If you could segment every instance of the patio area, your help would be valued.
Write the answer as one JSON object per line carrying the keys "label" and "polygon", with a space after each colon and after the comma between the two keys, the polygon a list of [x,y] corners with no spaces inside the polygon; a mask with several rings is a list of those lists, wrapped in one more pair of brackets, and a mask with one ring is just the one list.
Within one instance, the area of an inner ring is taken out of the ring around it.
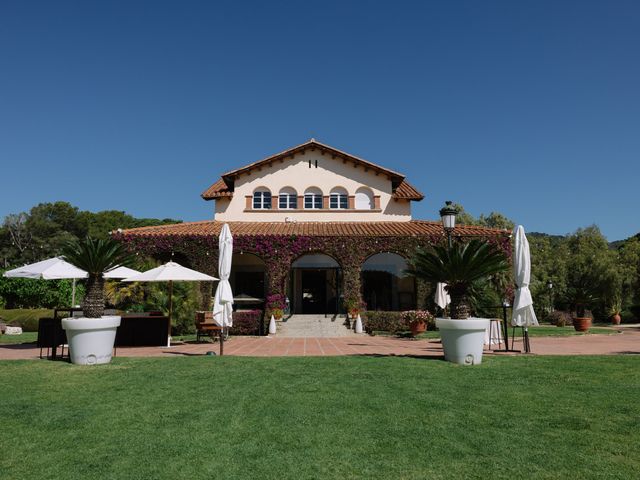
{"label": "patio area", "polygon": [[[282,357],[287,356],[342,356],[357,355],[380,356],[402,356],[443,358],[442,344],[437,339],[415,339],[363,335],[359,337],[329,338],[291,338],[239,336],[233,337],[224,343],[224,356]],[[640,354],[640,325],[617,327],[620,332],[609,335],[588,335],[565,337],[536,337],[531,340],[533,355],[603,355]],[[204,343],[187,342],[176,344],[169,348],[163,347],[119,347],[116,356],[125,357],[197,356],[213,352],[218,355],[220,347],[218,343]],[[21,344],[19,345],[0,345],[0,360],[21,359],[39,359],[39,349],[33,344]],[[515,343],[515,350],[522,350],[522,342],[519,336]],[[485,349],[485,355],[504,355],[506,354]]]}

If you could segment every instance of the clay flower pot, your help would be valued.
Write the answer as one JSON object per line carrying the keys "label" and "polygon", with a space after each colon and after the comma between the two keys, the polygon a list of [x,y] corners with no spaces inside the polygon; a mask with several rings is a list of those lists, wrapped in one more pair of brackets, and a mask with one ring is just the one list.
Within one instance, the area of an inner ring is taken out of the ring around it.
{"label": "clay flower pot", "polygon": [[573,318],[573,325],[575,330],[579,332],[588,332],[588,331],[592,325],[592,319],[587,317],[577,317]]}
{"label": "clay flower pot", "polygon": [[615,314],[610,317],[610,320],[613,325],[620,325],[621,323],[621,318],[620,314]]}
{"label": "clay flower pot", "polygon": [[410,324],[410,329],[413,336],[415,336],[426,331],[427,327],[427,324],[423,321],[415,321]]}

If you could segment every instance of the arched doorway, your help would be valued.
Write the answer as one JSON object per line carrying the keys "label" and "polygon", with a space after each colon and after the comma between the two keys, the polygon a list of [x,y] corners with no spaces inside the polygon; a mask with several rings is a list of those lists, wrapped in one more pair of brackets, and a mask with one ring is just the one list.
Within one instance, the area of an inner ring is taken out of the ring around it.
{"label": "arched doorway", "polygon": [[412,310],[416,308],[416,296],[415,279],[405,274],[407,263],[405,259],[399,255],[387,252],[373,255],[362,264],[362,288],[363,298],[369,310],[394,311]]}
{"label": "arched doorway", "polygon": [[[265,297],[265,275],[266,269],[264,261],[259,257],[253,254],[247,253],[234,253],[232,257],[232,266],[230,278],[230,282],[234,296],[237,300],[237,308],[242,308],[241,302],[248,301],[247,306],[262,302]],[[257,302],[250,299],[257,299]]]}
{"label": "arched doorway", "polygon": [[303,314],[337,314],[340,297],[341,271],[338,261],[325,254],[315,253],[301,256],[292,263],[288,298],[290,299],[292,313]]}

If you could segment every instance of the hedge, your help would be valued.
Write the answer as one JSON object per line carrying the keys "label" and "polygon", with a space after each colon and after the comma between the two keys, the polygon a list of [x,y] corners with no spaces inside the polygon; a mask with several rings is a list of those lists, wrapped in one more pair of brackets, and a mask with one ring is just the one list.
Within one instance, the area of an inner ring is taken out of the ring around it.
{"label": "hedge", "polygon": [[[361,318],[363,322],[363,327],[368,334],[377,331],[384,331],[394,334],[408,331],[410,330],[409,321],[406,314],[408,312],[388,311],[366,311],[361,314]],[[430,320],[427,324],[427,328],[430,330],[435,330],[435,320]]]}
{"label": "hedge", "polygon": [[[231,335],[260,335],[260,323],[263,319],[262,310],[252,310],[250,311],[238,311],[233,313],[233,325],[230,330]],[[267,331],[267,329],[263,327],[263,332]]]}

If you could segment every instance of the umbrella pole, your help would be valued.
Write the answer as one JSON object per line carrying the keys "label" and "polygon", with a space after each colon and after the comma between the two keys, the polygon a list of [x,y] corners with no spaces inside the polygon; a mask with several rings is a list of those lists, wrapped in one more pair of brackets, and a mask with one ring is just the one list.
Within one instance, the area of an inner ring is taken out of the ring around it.
{"label": "umbrella pole", "polygon": [[76,288],[76,280],[74,277],[72,280],[72,297],[71,308],[75,308],[75,304]]}
{"label": "umbrella pole", "polygon": [[173,281],[171,279],[169,282],[169,313],[168,330],[168,334],[167,347],[171,347],[171,335],[172,315],[172,309],[173,305],[172,300],[173,285]]}

